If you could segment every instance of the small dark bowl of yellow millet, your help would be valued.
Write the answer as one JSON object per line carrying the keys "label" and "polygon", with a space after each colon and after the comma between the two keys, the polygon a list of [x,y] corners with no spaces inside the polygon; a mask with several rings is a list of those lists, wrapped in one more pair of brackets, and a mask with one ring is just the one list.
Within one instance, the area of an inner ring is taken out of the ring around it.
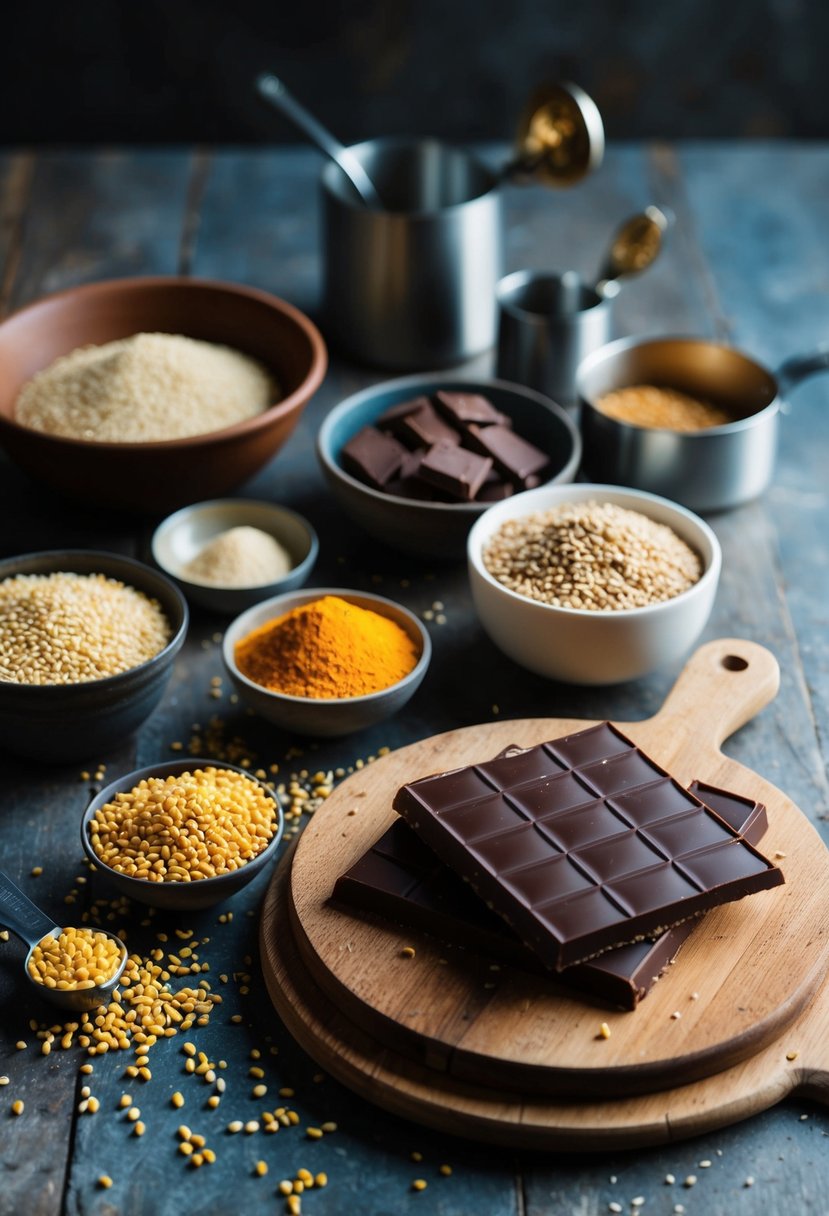
{"label": "small dark bowl of yellow millet", "polygon": [[166,576],[127,556],[88,550],[54,550],[0,560],[0,748],[45,762],[74,762],[96,757],[121,743],[141,725],[160,701],[188,628],[188,607],[181,592]]}
{"label": "small dark bowl of yellow millet", "polygon": [[118,893],[136,901],[165,910],[198,910],[224,901],[262,873],[275,858],[285,822],[279,800],[268,785],[244,769],[209,759],[190,758],[159,763],[125,774],[109,784],[89,802],[81,822],[81,844],[95,871]]}

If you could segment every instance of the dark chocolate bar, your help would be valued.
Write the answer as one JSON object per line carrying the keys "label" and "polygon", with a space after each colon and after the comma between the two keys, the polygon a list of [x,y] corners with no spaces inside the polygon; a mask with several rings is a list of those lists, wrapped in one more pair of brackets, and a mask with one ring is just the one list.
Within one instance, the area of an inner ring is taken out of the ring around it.
{"label": "dark chocolate bar", "polygon": [[490,426],[480,427],[472,425],[467,430],[469,446],[478,452],[493,459],[495,466],[502,475],[526,488],[533,488],[526,484],[529,478],[547,468],[549,461],[547,454],[517,435],[513,430],[500,426]]}
{"label": "dark chocolate bar", "polygon": [[398,471],[408,453],[407,449],[393,437],[385,434],[371,426],[365,426],[342,448],[341,459],[346,470],[380,491]]}
{"label": "dark chocolate bar", "polygon": [[513,755],[421,779],[399,789],[393,805],[428,845],[510,924],[547,967],[557,971],[617,947],[655,935],[706,910],[783,883],[782,872],[608,722]]}
{"label": "dark chocolate bar", "polygon": [[442,443],[434,445],[421,462],[418,475],[423,480],[450,494],[453,498],[464,501],[472,501],[492,468],[492,460],[460,447]]}
{"label": "dark chocolate bar", "polygon": [[[401,818],[335,883],[332,901],[354,912],[369,912],[427,932],[448,944],[460,946],[532,972],[546,972],[534,952],[447,867]],[[555,977],[562,985],[577,991],[588,992],[610,1005],[631,1010],[643,999],[698,923],[690,919],[664,933],[655,941],[644,941],[606,951],[592,961],[568,967]],[[689,788],[751,844],[757,845],[767,829],[767,814],[761,803],[695,781]]]}

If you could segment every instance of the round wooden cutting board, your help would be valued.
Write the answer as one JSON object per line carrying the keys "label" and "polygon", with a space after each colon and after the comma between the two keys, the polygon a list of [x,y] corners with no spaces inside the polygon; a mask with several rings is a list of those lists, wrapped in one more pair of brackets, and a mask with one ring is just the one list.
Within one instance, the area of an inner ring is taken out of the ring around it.
{"label": "round wooden cutting board", "polygon": [[[658,715],[640,723],[616,723],[631,739],[685,785],[695,778],[765,802],[770,828],[760,848],[783,867],[787,884],[707,914],[659,983],[634,1012],[615,1012],[568,994],[543,978],[506,967],[492,973],[486,959],[452,950],[424,934],[349,915],[327,904],[335,881],[395,819],[390,804],[399,786],[418,777],[486,759],[513,742],[525,747],[585,727],[589,722],[543,719],[501,722],[455,731],[403,748],[356,773],[339,786],[302,834],[290,865],[281,866],[266,897],[261,933],[263,970],[275,1007],[304,1047],[333,1074],[369,1098],[400,1113],[464,1134],[527,1146],[580,1145],[651,1142],[727,1121],[775,1100],[802,1080],[802,1068],[821,1068],[813,1053],[787,1062],[788,1028],[821,1043],[813,1027],[828,1015],[816,997],[829,964],[829,853],[805,817],[779,789],[719,752],[723,741],[773,698],[780,678],[774,657],[756,644],[731,639],[714,642],[696,651]],[[688,1103],[688,1131],[677,1131],[678,1094]],[[757,1068],[770,1055],[775,1062],[782,1052],[783,1068]],[[415,958],[402,957],[403,944],[416,946]],[[610,1026],[610,1039],[597,1035],[602,1021]]]}

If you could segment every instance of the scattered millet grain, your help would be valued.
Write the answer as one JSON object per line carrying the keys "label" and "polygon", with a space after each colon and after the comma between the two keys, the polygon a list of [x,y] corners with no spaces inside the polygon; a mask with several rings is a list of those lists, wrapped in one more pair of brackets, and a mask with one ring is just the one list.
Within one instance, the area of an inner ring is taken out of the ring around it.
{"label": "scattered millet grain", "polygon": [[24,1110],[24,1101],[19,1099],[12,1102],[11,1107],[11,1112],[14,1116],[18,1116],[22,1114]]}
{"label": "scattered millet grain", "polygon": [[19,574],[0,581],[0,681],[31,685],[72,684],[107,678],[136,667],[157,655],[169,642],[172,630],[158,603],[136,589],[104,575],[55,572],[46,575]]}
{"label": "scattered millet grain", "polygon": [[97,1178],[97,1185],[103,1189],[108,1189],[112,1187],[113,1183],[113,1179],[109,1175],[103,1174]]}
{"label": "scattered millet grain", "polygon": [[90,841],[97,856],[112,869],[134,878],[154,882],[190,882],[235,871],[265,849],[277,827],[276,803],[258,782],[239,773],[211,766],[173,776],[144,779],[130,791],[123,791],[97,811],[89,826]]}
{"label": "scattered millet grain", "polygon": [[556,607],[594,611],[614,611],[642,607],[670,599],[689,589],[702,575],[702,564],[697,554],[667,526],[658,524],[645,515],[612,504],[592,501],[561,504],[544,512],[537,512],[505,522],[489,541],[482,554],[485,567],[494,578],[516,594]]}

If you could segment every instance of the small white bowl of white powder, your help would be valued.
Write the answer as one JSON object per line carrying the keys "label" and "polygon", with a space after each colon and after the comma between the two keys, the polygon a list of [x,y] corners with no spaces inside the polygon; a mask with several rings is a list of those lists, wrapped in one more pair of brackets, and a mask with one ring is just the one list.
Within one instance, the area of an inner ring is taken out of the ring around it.
{"label": "small white bowl of white powder", "polygon": [[153,560],[161,569],[176,581],[191,602],[224,614],[236,614],[266,598],[300,587],[304,584],[315,562],[319,547],[316,532],[306,519],[288,508],[262,501],[223,499],[197,503],[181,509],[165,519],[155,531],[151,544]]}

